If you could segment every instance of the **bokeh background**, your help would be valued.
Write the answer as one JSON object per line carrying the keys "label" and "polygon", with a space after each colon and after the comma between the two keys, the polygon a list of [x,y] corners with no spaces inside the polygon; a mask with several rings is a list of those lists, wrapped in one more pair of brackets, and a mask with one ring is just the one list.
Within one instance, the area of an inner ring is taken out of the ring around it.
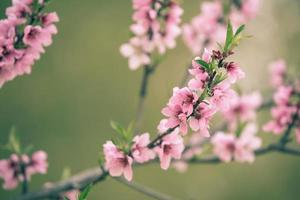
{"label": "bokeh background", "polygon": [[[34,144],[36,149],[42,149],[48,151],[50,166],[48,174],[44,176],[35,175],[30,185],[31,189],[37,189],[43,182],[60,180],[63,167],[70,167],[74,173],[96,165],[98,153],[102,148],[102,144],[114,134],[109,125],[111,119],[127,125],[134,118],[142,70],[133,72],[128,69],[126,59],[122,58],[119,52],[119,46],[129,38],[128,26],[131,22],[131,0],[54,0],[48,9],[57,11],[61,20],[58,25],[59,33],[55,38],[53,44],[35,65],[31,75],[20,77],[4,85],[0,92],[0,143],[5,144],[10,129],[14,125],[24,144]],[[211,200],[254,199],[269,199],[276,200],[299,199],[300,171],[300,158],[275,154],[259,157],[253,165],[244,164],[196,165],[190,166],[186,173],[181,174],[172,169],[167,171],[161,170],[157,164],[136,168],[134,172],[134,180],[179,199],[190,200],[207,199]],[[300,69],[300,0],[262,0],[262,7],[257,17],[247,25],[247,33],[254,36],[241,44],[235,56],[247,73],[247,78],[239,85],[244,91],[261,90],[266,100],[270,98],[267,70],[268,63],[277,58],[285,58],[294,75],[300,77]],[[180,41],[176,49],[169,51],[167,57],[151,79],[143,126],[143,130],[155,134],[156,126],[161,117],[160,110],[167,100],[172,88],[180,82],[186,65],[192,56]],[[109,178],[104,182],[99,183],[92,191],[89,199],[146,200],[150,198],[132,190]],[[182,5],[185,9],[184,22],[188,21],[199,12],[200,0],[185,0]],[[7,192],[0,188],[0,200],[7,200],[19,193],[20,189],[13,192]],[[0,0],[0,16],[4,18],[4,9],[10,4],[10,0]],[[266,133],[261,135],[267,143],[277,138]],[[268,113],[261,113],[261,123],[267,120]],[[1,151],[0,158],[4,158],[7,154]]]}

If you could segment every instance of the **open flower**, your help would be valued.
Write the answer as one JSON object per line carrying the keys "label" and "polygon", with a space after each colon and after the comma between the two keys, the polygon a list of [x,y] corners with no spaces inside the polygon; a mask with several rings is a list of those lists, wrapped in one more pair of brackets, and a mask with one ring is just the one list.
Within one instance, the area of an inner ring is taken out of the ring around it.
{"label": "open flower", "polygon": [[132,170],[132,165],[133,159],[129,156],[125,155],[124,152],[120,151],[111,141],[107,141],[103,146],[103,150],[105,157],[105,166],[111,176],[120,176],[123,174],[125,178],[129,181],[132,180],[132,175],[133,177]]}
{"label": "open flower", "polygon": [[235,160],[239,162],[247,162],[251,163],[254,161],[255,157],[254,151],[260,147],[261,145],[261,139],[256,136],[255,135],[257,131],[257,129],[256,125],[251,123],[247,125],[238,138],[233,134],[226,134],[222,132],[217,132],[213,138],[212,139],[212,143],[214,147],[214,152],[221,160],[225,162],[229,162],[234,159]]}
{"label": "open flower", "polygon": [[133,140],[132,150],[131,150],[134,160],[139,163],[143,163],[155,158],[155,153],[150,149],[146,146],[150,143],[150,138],[149,133],[143,133],[145,134],[135,136]]}
{"label": "open flower", "polygon": [[212,105],[205,103],[200,103],[198,107],[196,108],[194,113],[189,122],[190,126],[192,130],[198,132],[201,136],[205,137],[209,137],[209,130],[208,132],[209,127],[209,123],[212,117],[216,112],[216,110]]}
{"label": "open flower", "polygon": [[154,148],[158,155],[160,160],[160,164],[161,168],[165,170],[169,168],[170,164],[172,158],[179,159],[181,158],[181,155],[184,149],[184,146],[182,137],[181,137],[176,131],[164,137],[163,138],[161,143],[158,147]]}

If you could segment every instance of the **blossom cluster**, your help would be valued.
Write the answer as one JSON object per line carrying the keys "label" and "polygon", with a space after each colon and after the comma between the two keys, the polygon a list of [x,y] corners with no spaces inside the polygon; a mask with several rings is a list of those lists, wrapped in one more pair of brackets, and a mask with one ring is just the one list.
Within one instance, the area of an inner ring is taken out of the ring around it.
{"label": "blossom cluster", "polygon": [[250,0],[232,1],[232,5],[230,4],[228,9],[226,3],[219,0],[217,0],[210,2],[205,2],[201,3],[200,14],[192,18],[191,22],[188,24],[184,24],[182,28],[183,35],[183,39],[186,45],[191,51],[195,55],[199,54],[205,47],[209,49],[213,49],[217,43],[223,42],[226,35],[226,21],[228,17],[231,22],[234,28],[236,28],[254,18],[258,11],[260,0]]}
{"label": "blossom cluster", "polygon": [[40,58],[41,53],[44,53],[44,47],[49,46],[52,42],[52,36],[58,32],[54,23],[60,20],[55,12],[49,13],[44,13],[43,10],[46,4],[50,0],[12,0],[12,6],[6,9],[6,19],[0,20],[0,87],[6,82],[13,79],[17,76],[31,73],[31,68],[35,61]]}
{"label": "blossom cluster", "polygon": [[229,162],[234,159],[235,161],[242,162],[247,162],[251,163],[255,160],[255,156],[254,151],[261,147],[262,142],[260,138],[254,135],[257,133],[257,127],[255,123],[248,123],[238,137],[236,134],[230,133],[218,132],[213,136],[212,141],[214,154],[216,154],[221,160],[225,162]]}
{"label": "blossom cluster", "polygon": [[231,98],[234,93],[230,86],[238,80],[244,78],[245,74],[235,62],[229,62],[225,60],[233,53],[232,48],[237,45],[237,39],[244,27],[242,25],[234,35],[231,25],[228,25],[229,32],[224,46],[221,50],[213,51],[206,50],[201,57],[196,57],[192,62],[193,69],[188,70],[193,77],[189,82],[187,87],[180,88],[176,87],[173,90],[173,94],[170,98],[166,106],[162,110],[162,114],[166,117],[159,122],[158,129],[159,134],[155,140],[151,141],[148,133],[138,135],[131,139],[128,131],[114,125],[115,129],[120,133],[123,139],[122,141],[108,141],[103,145],[105,160],[105,167],[111,176],[120,176],[123,174],[127,180],[132,180],[132,162],[143,163],[153,159],[157,155],[160,161],[160,165],[162,169],[168,169],[172,159],[180,159],[184,150],[184,142],[183,137],[188,133],[190,128],[197,135],[203,137],[209,137],[209,124],[214,114],[220,110],[225,111],[230,108]]}
{"label": "blossom cluster", "polygon": [[165,54],[166,49],[170,49],[176,46],[176,39],[181,32],[179,25],[181,21],[181,16],[183,11],[179,5],[173,0],[133,0],[133,6],[134,12],[132,18],[134,22],[130,27],[131,32],[133,33],[133,37],[129,41],[128,43],[123,44],[120,48],[121,54],[128,59],[130,69],[134,70],[140,67],[140,66],[147,65],[151,63],[150,55],[156,50],[159,54]]}
{"label": "blossom cluster", "polygon": [[296,86],[290,83],[285,78],[287,73],[286,69],[286,65],[284,60],[278,60],[270,64],[271,80],[272,85],[276,90],[273,96],[273,100],[275,105],[271,110],[272,119],[264,125],[263,129],[267,132],[271,132],[275,134],[282,134],[287,127],[293,122],[296,126],[296,131],[297,141],[300,143],[300,94],[299,82],[296,82]]}
{"label": "blossom cluster", "polygon": [[13,154],[7,159],[0,160],[0,176],[4,181],[3,188],[6,189],[13,189],[17,186],[19,182],[23,182],[26,178],[27,182],[33,174],[44,174],[47,172],[48,166],[47,157],[47,153],[43,151],[40,150],[35,152],[29,157],[28,155],[24,154],[21,155]]}

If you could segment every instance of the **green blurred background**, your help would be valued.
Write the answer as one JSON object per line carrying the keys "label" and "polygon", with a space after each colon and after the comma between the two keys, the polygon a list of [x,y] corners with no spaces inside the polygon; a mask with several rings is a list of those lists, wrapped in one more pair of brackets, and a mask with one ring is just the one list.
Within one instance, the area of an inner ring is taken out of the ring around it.
{"label": "green blurred background", "polygon": [[[35,65],[31,76],[22,76],[4,85],[0,92],[0,144],[5,143],[11,126],[16,126],[18,133],[25,144],[34,144],[36,149],[42,149],[48,151],[50,166],[48,174],[44,176],[38,175],[34,176],[30,187],[36,190],[43,182],[60,180],[63,167],[69,166],[74,173],[96,165],[98,153],[102,148],[102,144],[114,134],[109,125],[111,119],[127,124],[134,118],[138,91],[142,70],[133,72],[128,69],[127,62],[119,53],[119,46],[129,38],[128,26],[131,22],[131,0],[56,0],[49,6],[49,10],[55,10],[59,15],[61,20],[58,25],[59,33],[55,38],[53,44]],[[300,191],[300,158],[275,154],[259,157],[253,165],[244,164],[198,165],[190,166],[188,171],[182,175],[174,170],[163,171],[157,165],[135,168],[134,173],[134,180],[179,199],[189,200],[208,199],[212,200],[255,199],[299,199]],[[267,72],[267,64],[274,59],[282,57],[287,59],[289,65],[299,78],[300,50],[300,2],[296,0],[264,0],[257,18],[248,24],[247,33],[254,36],[241,44],[235,57],[241,64],[247,73],[247,77],[239,86],[246,91],[257,89],[261,90],[266,98],[270,97]],[[160,110],[164,105],[173,87],[178,84],[191,57],[189,52],[180,41],[177,49],[170,51],[165,60],[151,79],[143,130],[155,134],[156,126],[161,117]],[[92,191],[90,199],[102,199],[133,200],[150,199],[109,178],[104,182],[99,183]],[[200,0],[185,0],[182,5],[185,9],[184,22],[189,21],[199,10]],[[16,195],[20,190],[8,192],[0,188],[0,199],[5,200]],[[0,0],[0,16],[4,18],[4,8],[11,4],[9,0]],[[262,135],[266,143],[277,138],[266,134]],[[267,114],[262,114],[262,122],[266,121]],[[0,152],[0,158],[4,158],[7,154]]]}

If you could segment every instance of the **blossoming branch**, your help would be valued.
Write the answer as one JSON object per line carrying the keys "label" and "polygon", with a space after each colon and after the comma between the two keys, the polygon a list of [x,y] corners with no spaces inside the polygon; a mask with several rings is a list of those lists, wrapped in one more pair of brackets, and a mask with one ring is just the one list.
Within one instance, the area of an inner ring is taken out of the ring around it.
{"label": "blossoming branch", "polygon": [[55,12],[49,13],[44,12],[45,6],[52,0],[12,0],[12,6],[6,9],[6,19],[0,20],[0,87],[6,82],[13,79],[17,76],[31,73],[31,68],[35,61],[40,58],[41,54],[45,52],[44,47],[49,46],[52,42],[52,36],[58,32],[54,23],[58,22],[59,18]]}

